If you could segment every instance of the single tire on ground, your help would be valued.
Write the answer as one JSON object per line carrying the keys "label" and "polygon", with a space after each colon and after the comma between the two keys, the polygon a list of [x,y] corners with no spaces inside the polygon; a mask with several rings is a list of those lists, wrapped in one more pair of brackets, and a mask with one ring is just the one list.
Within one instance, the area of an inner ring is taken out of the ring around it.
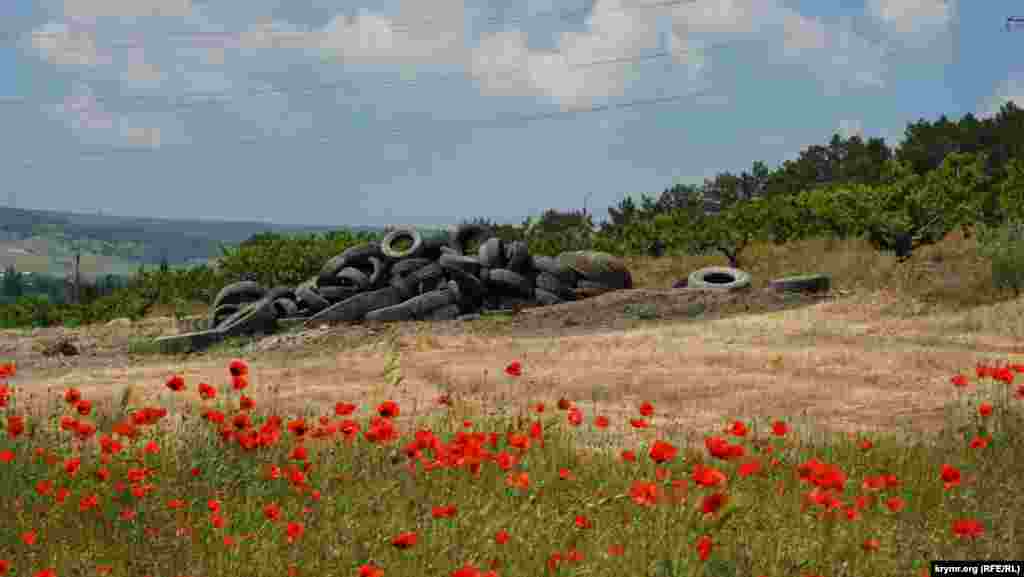
{"label": "single tire on ground", "polygon": [[731,291],[749,288],[751,284],[751,274],[736,268],[711,266],[696,270],[689,275],[687,282],[687,288],[717,288]]}
{"label": "single tire on ground", "polygon": [[[381,240],[381,249],[384,255],[393,259],[402,259],[418,257],[424,248],[424,241],[420,234],[415,228],[407,227],[401,227],[391,231]],[[396,244],[403,239],[410,241],[410,246],[404,249],[399,249]]]}
{"label": "single tire on ground", "polygon": [[266,289],[261,285],[254,281],[240,281],[228,285],[222,288],[214,298],[211,308],[216,308],[223,304],[239,304],[251,302],[258,300],[266,294]]}
{"label": "single tire on ground", "polygon": [[825,274],[809,274],[775,279],[769,282],[769,288],[782,292],[827,292],[830,288],[830,276]]}

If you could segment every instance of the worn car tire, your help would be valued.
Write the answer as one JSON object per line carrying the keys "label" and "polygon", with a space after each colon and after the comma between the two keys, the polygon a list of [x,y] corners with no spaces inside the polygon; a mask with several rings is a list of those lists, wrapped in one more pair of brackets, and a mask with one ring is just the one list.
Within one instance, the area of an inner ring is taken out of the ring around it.
{"label": "worn car tire", "polygon": [[[411,227],[401,227],[393,230],[386,235],[381,242],[381,249],[384,255],[392,259],[400,259],[415,258],[419,256],[424,247],[424,242],[422,237],[416,229]],[[402,239],[408,239],[412,242],[409,247],[405,249],[398,249],[395,244]]]}
{"label": "worn car tire", "polygon": [[348,298],[363,291],[363,289],[351,286],[326,286],[317,288],[318,294],[331,303],[335,303]]}
{"label": "worn car tire", "polygon": [[571,268],[560,262],[558,258],[554,257],[540,255],[532,256],[532,268],[538,272],[547,273],[557,278],[565,285],[569,287],[575,287],[579,277],[578,273]]}
{"label": "worn car tire", "polygon": [[237,312],[226,319],[216,327],[225,337],[261,333],[268,334],[276,331],[278,314],[273,301],[264,298],[244,306]]}
{"label": "worn car tire", "polygon": [[531,256],[529,252],[528,245],[522,241],[517,240],[510,243],[506,243],[504,247],[506,264],[504,268],[520,273],[526,272],[526,269],[532,265]]}
{"label": "worn car tire", "polygon": [[484,239],[488,238],[494,233],[491,229],[482,225],[474,224],[463,224],[457,226],[449,227],[449,246],[460,254],[465,255],[469,254],[468,245],[475,241],[483,245]]}
{"label": "worn car tire", "polygon": [[281,297],[274,300],[273,303],[277,311],[279,318],[288,318],[296,316],[299,310],[298,304],[293,299]]}
{"label": "worn car tire", "polygon": [[208,328],[211,329],[217,328],[224,320],[238,312],[244,305],[240,304],[222,304],[217,307],[213,308],[209,316],[208,324]]}
{"label": "worn car tire", "polygon": [[534,286],[530,279],[512,270],[498,268],[491,270],[487,281],[489,285],[496,287],[502,292],[506,292],[527,298],[533,298],[534,294]]}
{"label": "worn car tire", "polygon": [[478,259],[482,266],[492,268],[501,268],[505,265],[504,245],[503,241],[497,237],[492,237],[480,246],[478,253]]}
{"label": "worn car tire", "polygon": [[559,296],[562,298],[568,298],[575,285],[569,285],[565,283],[557,277],[550,273],[546,272],[542,272],[536,276],[535,283],[536,288]]}
{"label": "worn car tire", "polygon": [[559,295],[537,287],[534,292],[537,303],[544,306],[549,306],[565,302]]}
{"label": "worn car tire", "polygon": [[262,298],[266,293],[266,289],[261,285],[254,281],[240,281],[228,285],[224,287],[218,292],[213,301],[211,308],[216,308],[223,304],[239,304],[253,302]]}
{"label": "worn car tire", "polygon": [[371,283],[370,278],[367,274],[355,267],[346,267],[337,273],[335,278],[339,281],[338,286],[354,288],[358,290],[364,290],[368,289]]}
{"label": "worn car tire", "polygon": [[727,290],[737,290],[751,288],[751,274],[736,268],[711,266],[703,268],[692,272],[687,279],[687,288],[713,288]]}
{"label": "worn car tire", "polygon": [[321,295],[317,291],[312,282],[307,281],[297,286],[295,290],[297,299],[311,312],[315,314],[331,305],[330,302]]}
{"label": "worn car tire", "polygon": [[830,280],[831,276],[824,274],[810,274],[776,279],[769,282],[768,288],[781,292],[828,292],[831,285]]}
{"label": "worn car tire", "polygon": [[481,266],[480,261],[475,257],[465,256],[447,253],[441,255],[437,262],[444,268],[458,268],[463,271],[475,276],[479,275]]}
{"label": "worn car tire", "polygon": [[330,306],[311,316],[305,323],[305,327],[312,327],[325,322],[349,322],[361,320],[371,311],[392,306],[401,302],[398,291],[391,286],[373,291],[360,293]]}

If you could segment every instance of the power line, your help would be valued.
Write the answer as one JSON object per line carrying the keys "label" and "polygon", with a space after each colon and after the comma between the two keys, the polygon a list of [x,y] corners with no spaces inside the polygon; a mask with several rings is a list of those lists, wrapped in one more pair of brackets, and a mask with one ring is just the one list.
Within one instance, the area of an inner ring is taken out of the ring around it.
{"label": "power line", "polygon": [[[284,37],[305,37],[327,35],[327,31],[277,31],[257,28],[255,29],[213,31],[171,32],[163,35],[164,38],[182,38],[186,39],[207,38],[221,38],[240,41],[242,35],[254,33],[272,33]],[[565,21],[591,12],[597,1],[593,0],[587,7],[569,10],[549,10],[521,16],[508,18],[492,16],[482,19],[489,24],[514,24],[530,20],[552,18]],[[624,13],[628,10],[640,10],[662,8],[694,3],[698,0],[663,0],[658,2],[618,7],[617,12]],[[8,37],[28,36],[34,38],[59,38],[84,32],[32,32],[28,34],[21,34],[12,31],[0,34],[0,38]],[[404,24],[391,26],[391,31],[407,32],[420,25],[434,23],[440,19],[425,17],[424,18],[404,19]],[[109,47],[137,48],[143,44],[139,39],[130,41],[113,42],[103,45]]]}
{"label": "power line", "polygon": [[[463,129],[490,128],[528,123],[543,120],[557,120],[582,114],[629,109],[678,102],[707,95],[712,91],[709,87],[695,92],[664,97],[645,99],[638,99],[622,102],[556,112],[527,115],[508,114],[485,120],[460,120],[440,121]],[[93,150],[83,150],[78,155],[83,158],[105,158],[117,153],[146,154],[163,151],[165,149],[120,147],[98,147]],[[266,137],[252,136],[242,136],[234,143],[241,145],[264,143]],[[327,145],[340,137],[338,133],[315,135],[318,144]]]}

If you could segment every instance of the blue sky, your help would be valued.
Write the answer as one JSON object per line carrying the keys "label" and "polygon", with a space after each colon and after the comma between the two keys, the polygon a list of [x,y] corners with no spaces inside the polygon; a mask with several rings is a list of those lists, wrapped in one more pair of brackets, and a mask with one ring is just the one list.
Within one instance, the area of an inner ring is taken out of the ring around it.
{"label": "blue sky", "polygon": [[[825,143],[834,132],[881,136],[894,146],[914,119],[991,114],[1008,99],[1024,106],[1024,28],[1006,32],[1006,16],[1024,15],[1021,3],[1009,0],[690,0],[528,0],[513,7],[491,0],[393,0],[361,5],[339,0],[4,0],[0,9],[0,200],[21,207],[174,218],[201,218],[323,225],[446,224],[480,216],[517,223],[544,210],[588,207],[599,221],[626,195],[655,194],[677,182],[698,183],[724,169],[738,173],[759,159],[774,167],[809,145]],[[681,100],[622,108],[618,105],[676,96]],[[612,110],[570,113],[605,106]]]}

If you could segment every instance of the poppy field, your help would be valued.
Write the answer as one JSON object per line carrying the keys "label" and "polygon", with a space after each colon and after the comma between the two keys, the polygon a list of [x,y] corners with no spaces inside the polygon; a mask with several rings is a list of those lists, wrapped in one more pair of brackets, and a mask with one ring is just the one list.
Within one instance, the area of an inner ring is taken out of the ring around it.
{"label": "poppy field", "polygon": [[[1015,559],[1024,557],[1024,541],[1018,532],[1024,517],[1024,444],[1021,439],[1024,364],[979,365],[949,379],[958,401],[950,409],[951,429],[915,444],[880,435],[835,434],[825,443],[805,443],[783,415],[769,422],[730,421],[705,435],[703,447],[678,445],[658,436],[659,407],[643,401],[628,422],[613,422],[602,414],[584,414],[571,399],[523,399],[516,418],[471,418],[449,394],[435,399],[443,414],[431,421],[404,423],[401,406],[385,398],[363,406],[341,398],[327,415],[277,415],[263,410],[246,361],[235,358],[226,369],[224,383],[188,383],[179,375],[169,376],[161,402],[133,408],[131,398],[103,412],[74,388],[59,391],[47,416],[19,413],[16,366],[2,364],[0,466],[0,576],[302,576],[306,575],[499,577],[555,575],[750,576],[928,575],[928,561],[938,559]],[[593,450],[580,440],[583,433],[614,440],[614,450]],[[530,369],[513,360],[502,369],[510,384]],[[196,397],[200,410],[190,409],[185,396]]]}

